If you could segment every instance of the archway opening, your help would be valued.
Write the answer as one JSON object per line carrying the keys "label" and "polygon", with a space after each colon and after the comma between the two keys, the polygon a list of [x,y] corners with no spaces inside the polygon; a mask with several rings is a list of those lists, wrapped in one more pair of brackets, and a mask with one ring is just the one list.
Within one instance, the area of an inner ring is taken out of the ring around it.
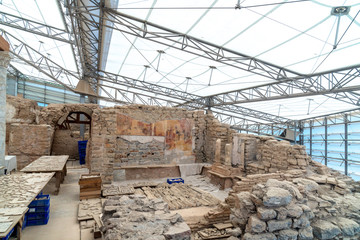
{"label": "archway opening", "polygon": [[86,142],[91,138],[91,117],[90,113],[79,111],[72,111],[64,115],[58,120],[54,135],[52,147],[52,155],[69,155],[69,161],[74,161],[72,165],[78,165],[83,162],[85,153],[82,153],[79,146],[86,146]]}

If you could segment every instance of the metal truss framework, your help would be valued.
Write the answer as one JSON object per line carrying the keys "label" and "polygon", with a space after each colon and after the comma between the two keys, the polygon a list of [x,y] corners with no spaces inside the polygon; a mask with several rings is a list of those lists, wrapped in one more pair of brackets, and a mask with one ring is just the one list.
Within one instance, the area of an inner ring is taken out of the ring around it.
{"label": "metal truss framework", "polygon": [[[115,24],[112,26],[106,26],[121,31],[122,33],[131,35],[145,39],[173,48],[180,50],[205,58],[219,62],[233,67],[278,81],[291,78],[292,79],[300,79],[306,76],[296,72],[249,56],[205,41],[158,25],[156,24],[121,13],[111,8],[103,7],[103,11],[107,13],[107,18]],[[90,25],[91,20],[89,18],[82,21],[87,21]],[[84,9],[76,9],[80,12],[85,11]],[[94,17],[99,17],[98,15],[90,14]]]}
{"label": "metal truss framework", "polygon": [[348,103],[355,105],[360,105],[360,94],[355,92],[360,90],[360,85],[353,84],[353,80],[358,80],[360,76],[360,66],[354,66],[346,69],[341,69],[331,72],[321,73],[315,76],[294,80],[287,80],[270,84],[266,84],[259,86],[243,89],[228,92],[204,97],[184,104],[189,105],[201,105],[207,103],[214,107],[228,105],[262,101],[277,100],[287,98],[292,98],[319,95],[324,95]]}
{"label": "metal truss framework", "polygon": [[[61,36],[65,35],[72,47],[76,46],[76,55],[80,59],[82,74],[75,74],[63,68],[10,34],[3,32],[4,37],[15,39],[20,44],[11,47],[11,51],[20,59],[69,89],[74,90],[73,80],[78,80],[88,77],[95,88],[101,89],[107,96],[98,98],[125,104],[137,103],[164,106],[181,106],[191,109],[202,109],[212,107],[212,112],[222,121],[231,125],[234,129],[269,135],[277,135],[286,128],[296,128],[298,123],[285,118],[238,106],[233,104],[240,103],[316,95],[326,95],[352,104],[359,105],[359,94],[355,93],[360,87],[351,85],[351,82],[359,76],[359,66],[311,76],[303,75],[259,60],[245,55],[174,31],[118,12],[105,6],[103,1],[89,0],[90,5],[86,5],[83,0],[58,0],[61,9],[69,9],[69,15],[64,14],[64,19],[74,32],[70,35],[68,30],[60,32]],[[187,52],[269,78],[276,81],[275,83],[209,96],[203,97],[118,75],[101,71],[100,60],[102,53],[102,35],[104,26]],[[60,41],[55,28],[11,15],[3,13],[1,24],[5,25]],[[67,84],[59,80],[62,75],[69,83]]]}
{"label": "metal truss framework", "polygon": [[[360,91],[359,85],[351,86],[352,81],[360,76],[360,66],[354,66],[329,72],[318,73],[313,75],[304,75],[255,59],[222,47],[217,46],[181,33],[163,27],[143,20],[132,17],[105,7],[104,11],[109,13],[114,23],[114,29],[118,30],[124,33],[143,38],[152,41],[196,55],[239,68],[277,81],[276,82],[239,90],[202,97],[185,103],[192,107],[198,107],[206,105],[210,107],[262,101],[311,96],[316,95],[323,95],[355,105],[360,105],[359,99],[360,95],[354,91]],[[230,57],[231,54],[235,55]]]}
{"label": "metal truss framework", "polygon": [[[126,104],[138,103],[145,104],[155,104],[161,106],[173,106],[178,105],[182,102],[191,100],[199,97],[199,96],[168,88],[119,75],[102,71],[98,78],[102,81],[98,85],[108,97],[98,97],[105,100]],[[17,38],[3,30],[3,36],[10,44],[11,52],[19,59],[35,68],[57,82],[63,85],[70,90],[74,90],[75,86],[72,82],[80,80],[76,74],[65,69]],[[215,109],[219,110],[218,114],[232,113],[232,117],[243,122],[243,126],[253,124],[262,124],[259,121],[246,119],[245,117],[250,117],[254,119],[260,119],[267,122],[274,122],[288,125],[292,128],[292,122],[288,119],[237,106],[220,106]],[[69,83],[68,85],[59,80],[62,75]],[[125,88],[113,87],[114,84],[118,86],[122,86]],[[130,92],[131,97],[127,96]],[[193,110],[198,108],[189,108]],[[202,108],[207,107],[202,105]]]}
{"label": "metal truss framework", "polygon": [[14,28],[19,30],[28,32],[34,34],[70,44],[73,54],[78,73],[81,69],[80,64],[79,54],[76,48],[74,48],[75,39],[73,34],[71,34],[67,28],[65,30],[61,29],[41,23],[31,20],[23,18],[3,12],[0,12],[0,24],[6,26]]}
{"label": "metal truss framework", "polygon": [[61,29],[41,23],[31,20],[23,18],[3,12],[0,11],[0,24],[14,28],[24,31],[25,31],[42,36],[51,38],[55,40],[71,44],[73,43],[72,37],[69,33],[62,29]]}

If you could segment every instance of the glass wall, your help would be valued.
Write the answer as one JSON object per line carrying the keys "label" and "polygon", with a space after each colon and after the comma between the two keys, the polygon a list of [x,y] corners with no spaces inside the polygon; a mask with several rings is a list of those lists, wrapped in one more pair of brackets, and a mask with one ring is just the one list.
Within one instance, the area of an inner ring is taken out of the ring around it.
{"label": "glass wall", "polygon": [[315,160],[352,177],[356,180],[360,180],[360,110],[351,112],[339,114],[332,116],[328,116],[310,120],[303,122],[303,144],[306,146],[308,154]]}
{"label": "glass wall", "polygon": [[[80,103],[80,95],[68,90],[60,84],[42,79],[31,77],[25,76],[21,74],[14,74],[13,72],[9,72],[7,76],[7,94],[15,96],[19,96],[21,95],[25,98],[37,101],[39,106],[45,106],[52,103]],[[86,97],[86,102],[88,102]]]}

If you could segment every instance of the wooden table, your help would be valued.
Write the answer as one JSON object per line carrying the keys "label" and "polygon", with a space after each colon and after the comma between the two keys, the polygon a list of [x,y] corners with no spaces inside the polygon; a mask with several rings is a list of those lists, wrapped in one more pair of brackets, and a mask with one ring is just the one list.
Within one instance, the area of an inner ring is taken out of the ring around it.
{"label": "wooden table", "polygon": [[60,184],[64,181],[64,177],[67,175],[66,163],[69,157],[68,155],[62,155],[58,156],[43,156],[34,161],[21,170],[21,172],[30,173],[40,173],[55,172],[56,182],[56,190],[55,194],[58,194],[60,188]]}
{"label": "wooden table", "polygon": [[17,229],[18,239],[21,239],[21,230],[24,217],[29,205],[41,191],[54,175],[54,172],[50,173],[36,173],[28,174],[20,173],[0,176],[0,217],[6,216],[3,212],[8,212],[8,209],[20,208],[24,209],[19,214],[7,216],[11,219],[12,223],[8,229],[4,232],[0,232],[0,238],[6,237],[7,234],[17,225]]}

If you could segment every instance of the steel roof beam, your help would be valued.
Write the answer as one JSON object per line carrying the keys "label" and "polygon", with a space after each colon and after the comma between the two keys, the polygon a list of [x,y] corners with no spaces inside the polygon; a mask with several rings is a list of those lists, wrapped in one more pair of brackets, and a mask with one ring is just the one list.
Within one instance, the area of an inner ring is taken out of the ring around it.
{"label": "steel roof beam", "polygon": [[[105,7],[103,9],[107,14],[107,20],[114,22],[113,26],[106,25],[106,26],[120,31],[123,33],[128,34],[161,44],[173,48],[180,50],[205,58],[219,62],[223,64],[235,67],[242,70],[250,72],[278,81],[286,79],[295,79],[307,77],[307,76],[296,72],[258,59],[205,41],[161,26],[144,20],[133,17],[117,11],[111,8]],[[86,13],[86,9],[78,8],[78,12]],[[99,14],[93,13],[88,13],[93,17],[99,17]],[[91,25],[91,19],[81,19]]]}
{"label": "steel roof beam", "polygon": [[[199,96],[148,83],[123,76],[105,72],[101,72],[102,76],[98,77],[103,83],[97,85],[109,96],[107,97],[103,97],[99,96],[99,98],[109,101],[118,102],[124,104],[134,103],[149,104],[149,101],[158,105],[165,101],[165,106],[175,106],[186,100],[190,100]],[[63,75],[71,84],[74,80],[79,81],[78,76],[65,69],[12,35],[4,31],[3,32],[3,36],[10,44],[11,52],[18,58],[64,86],[68,89],[74,91],[75,86],[66,84],[58,79]],[[285,122],[291,123],[289,119],[279,117],[253,110],[235,106],[232,106],[227,108],[218,108],[219,114],[240,115],[242,116],[233,116],[233,118],[240,119],[249,123],[256,123],[263,124],[255,120],[251,120],[245,118],[250,117],[254,119],[260,119],[264,121]],[[116,84],[131,88],[132,89],[121,89],[110,85],[106,85],[105,83]],[[132,94],[132,98],[130,98],[123,92],[128,92]],[[120,100],[119,97],[123,97],[124,100]],[[207,107],[201,105],[201,109]],[[199,108],[190,108],[194,110]],[[146,91],[144,93],[140,91]]]}
{"label": "steel roof beam", "polygon": [[70,44],[74,43],[73,42],[71,35],[69,33],[62,29],[51,26],[31,20],[3,12],[0,12],[0,24],[6,26],[24,31],[53,39],[59,41],[64,42]]}
{"label": "steel roof beam", "polygon": [[276,100],[288,98],[305,97],[309,96],[322,95],[355,105],[360,105],[359,100],[360,95],[354,91],[360,91],[360,84],[354,84],[355,80],[360,80],[360,66],[354,66],[347,69],[343,69],[333,72],[326,73],[316,76],[303,79],[289,80],[242,89],[203,97],[186,103],[186,105],[194,105],[205,104],[210,97],[212,100],[212,107],[237,104],[263,101]]}
{"label": "steel roof beam", "polygon": [[[164,45],[186,51],[194,54],[248,71],[277,81],[276,82],[225,93],[203,97],[190,101],[185,104],[194,107],[208,104],[210,99],[214,105],[207,105],[213,107],[261,101],[275,100],[289,98],[323,95],[352,104],[359,105],[358,96],[354,91],[360,90],[359,86],[351,86],[347,87],[352,80],[357,78],[357,73],[354,77],[350,74],[359,70],[352,68],[343,70],[339,70],[341,73],[348,70],[348,73],[338,79],[333,72],[315,74],[311,76],[297,73],[250,57],[215,45],[172,30],[116,11],[105,7],[104,11],[108,12],[113,19],[115,29],[125,33],[157,42]],[[237,55],[237,57],[228,57],[227,53]],[[350,76],[351,79],[346,79]]]}

